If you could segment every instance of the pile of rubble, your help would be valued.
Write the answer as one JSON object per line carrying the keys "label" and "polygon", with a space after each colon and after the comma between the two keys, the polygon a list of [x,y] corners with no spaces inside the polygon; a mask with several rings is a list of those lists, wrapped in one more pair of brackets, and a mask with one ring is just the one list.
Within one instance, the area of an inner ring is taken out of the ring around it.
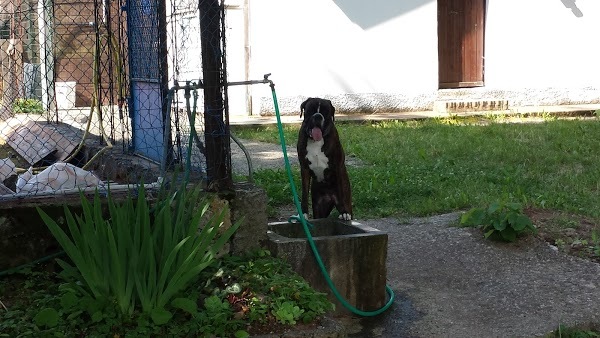
{"label": "pile of rubble", "polygon": [[[93,173],[66,162],[79,144],[81,136],[68,125],[50,123],[43,121],[36,121],[26,116],[18,115],[1,123],[0,130],[3,146],[10,149],[10,156],[0,160],[0,195],[26,195],[84,188],[103,186],[103,182]],[[26,170],[19,169],[12,159],[18,159],[18,165],[25,168],[30,167]]]}

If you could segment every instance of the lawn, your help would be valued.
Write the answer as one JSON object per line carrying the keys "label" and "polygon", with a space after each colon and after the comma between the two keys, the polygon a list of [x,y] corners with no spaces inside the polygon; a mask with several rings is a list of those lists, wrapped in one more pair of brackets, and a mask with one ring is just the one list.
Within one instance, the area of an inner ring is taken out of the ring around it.
{"label": "lawn", "polygon": [[[548,118],[524,121],[529,123],[513,123],[497,118],[468,119],[452,118],[415,121],[396,121],[352,123],[336,123],[347,157],[355,157],[360,165],[348,167],[353,191],[354,213],[358,219],[391,216],[403,217],[432,215],[486,205],[495,201],[519,202],[529,208],[547,209],[600,219],[600,207],[597,202],[600,194],[600,144],[593,135],[600,135],[600,119],[564,119]],[[267,190],[270,206],[274,208],[291,203],[291,193],[284,170],[263,170],[255,173],[255,180]],[[232,130],[239,138],[278,142],[276,127],[236,127]],[[286,143],[296,144],[298,125],[285,125]],[[299,186],[298,169],[294,168],[297,188]]]}

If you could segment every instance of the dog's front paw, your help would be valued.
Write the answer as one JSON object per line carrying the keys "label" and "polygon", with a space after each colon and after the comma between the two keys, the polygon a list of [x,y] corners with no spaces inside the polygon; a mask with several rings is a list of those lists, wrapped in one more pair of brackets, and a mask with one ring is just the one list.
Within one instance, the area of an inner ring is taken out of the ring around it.
{"label": "dog's front paw", "polygon": [[352,218],[351,214],[347,213],[343,213],[339,215],[339,219],[347,221],[350,221]]}

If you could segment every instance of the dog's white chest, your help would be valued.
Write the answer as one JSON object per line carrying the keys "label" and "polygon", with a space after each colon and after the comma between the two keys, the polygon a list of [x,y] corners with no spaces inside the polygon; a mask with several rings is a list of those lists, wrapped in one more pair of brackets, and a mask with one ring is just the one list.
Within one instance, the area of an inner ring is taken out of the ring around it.
{"label": "dog's white chest", "polygon": [[324,172],[328,165],[329,160],[321,149],[325,140],[315,141],[309,138],[307,146],[307,158],[310,163],[309,166],[310,170],[316,175],[317,181],[322,182],[324,179]]}

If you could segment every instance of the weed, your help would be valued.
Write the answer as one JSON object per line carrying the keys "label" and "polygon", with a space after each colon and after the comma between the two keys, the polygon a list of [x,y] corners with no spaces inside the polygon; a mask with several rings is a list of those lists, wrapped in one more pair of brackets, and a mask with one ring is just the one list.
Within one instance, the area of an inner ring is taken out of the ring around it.
{"label": "weed", "polygon": [[554,121],[558,119],[557,115],[549,112],[544,111],[540,113],[541,118],[546,121]]}
{"label": "weed", "polygon": [[555,228],[559,230],[562,230],[570,228],[577,229],[580,225],[580,223],[570,217],[566,216],[561,216],[553,219],[550,225],[553,228]]}
{"label": "weed", "polygon": [[556,239],[554,244],[555,244],[556,247],[562,250],[564,249],[566,244],[565,241],[565,240],[559,238],[557,239]]}
{"label": "weed", "polygon": [[289,266],[283,260],[271,258],[267,251],[263,251],[250,260],[245,261],[234,257],[224,260],[221,268],[235,273],[240,279],[223,274],[215,274],[209,286],[218,294],[228,294],[227,288],[236,285],[240,289],[244,291],[234,296],[230,294],[227,297],[230,303],[234,305],[234,311],[240,316],[253,321],[263,322],[271,320],[275,320],[283,324],[294,324],[297,320],[307,323],[314,320],[333,309],[333,304],[328,301],[325,294],[315,292],[306,281],[293,272]]}
{"label": "weed", "polygon": [[511,242],[515,241],[518,235],[528,232],[535,232],[536,229],[527,215],[524,214],[521,205],[517,203],[512,203],[496,202],[491,204],[486,208],[474,208],[463,214],[460,221],[460,226],[477,227],[483,230],[485,238],[499,239]]}
{"label": "weed", "polygon": [[281,303],[275,303],[275,307],[272,311],[272,313],[279,322],[283,324],[296,324],[296,322],[300,317],[304,311],[304,310],[290,301],[285,301]]}

